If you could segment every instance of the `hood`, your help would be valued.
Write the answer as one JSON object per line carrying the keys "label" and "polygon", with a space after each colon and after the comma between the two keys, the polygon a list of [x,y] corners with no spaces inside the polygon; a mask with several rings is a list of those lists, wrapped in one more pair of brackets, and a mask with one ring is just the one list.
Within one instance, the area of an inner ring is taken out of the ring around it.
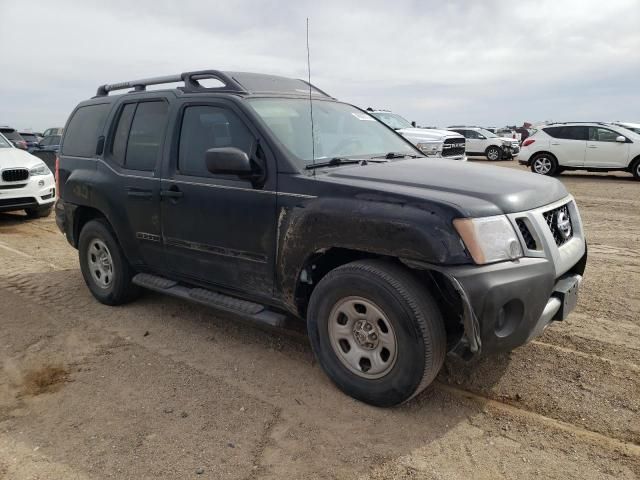
{"label": "hood", "polygon": [[400,129],[396,131],[407,138],[417,139],[432,140],[430,141],[439,140],[443,140],[447,138],[455,137],[464,138],[463,136],[455,132],[448,131],[444,130],[430,129],[414,128],[408,128],[404,129]]}
{"label": "hood", "polygon": [[32,168],[43,163],[39,158],[34,156],[23,150],[15,148],[0,148],[0,171],[9,168]]}
{"label": "hood", "polygon": [[499,140],[504,141],[510,142],[513,143],[518,143],[518,140],[514,138],[506,137],[498,137]]}
{"label": "hood", "polygon": [[563,184],[555,179],[528,172],[518,171],[514,169],[462,162],[454,162],[444,159],[417,158],[363,166],[347,167],[331,170],[323,179],[327,181],[345,183],[359,187],[438,202],[445,202],[458,208],[464,216],[477,217],[519,212],[537,208],[554,202],[566,197],[568,193]]}

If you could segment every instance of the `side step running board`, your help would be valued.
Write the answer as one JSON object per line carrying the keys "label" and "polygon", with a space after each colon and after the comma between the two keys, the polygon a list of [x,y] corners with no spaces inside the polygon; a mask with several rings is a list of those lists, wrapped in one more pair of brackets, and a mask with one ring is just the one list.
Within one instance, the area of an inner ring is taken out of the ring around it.
{"label": "side step running board", "polygon": [[275,327],[284,327],[287,316],[268,309],[263,305],[202,288],[184,286],[175,281],[158,276],[144,273],[139,273],[133,277],[132,282],[137,285],[152,290],[199,303],[221,310],[237,314],[257,322],[266,324]]}

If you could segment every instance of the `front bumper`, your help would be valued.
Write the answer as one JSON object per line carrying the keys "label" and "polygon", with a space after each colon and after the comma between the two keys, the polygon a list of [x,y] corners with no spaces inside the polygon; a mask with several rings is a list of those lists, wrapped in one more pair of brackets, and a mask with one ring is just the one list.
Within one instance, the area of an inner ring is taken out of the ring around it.
{"label": "front bumper", "polygon": [[[444,269],[442,273],[458,282],[469,304],[470,312],[473,316],[473,322],[465,322],[465,337],[463,346],[470,349],[473,354],[486,354],[508,351],[525,344],[541,334],[548,325],[554,321],[563,321],[575,306],[577,291],[581,283],[586,259],[586,250],[584,256],[567,272],[557,279],[552,262],[545,258],[523,258],[514,262],[505,262],[484,266],[463,266]],[[471,333],[470,328],[478,330]]]}
{"label": "front bumper", "polygon": [[29,176],[26,181],[12,182],[6,182],[0,181],[0,212],[15,211],[30,208],[38,208],[53,204],[56,200],[55,181],[52,174],[45,175]]}

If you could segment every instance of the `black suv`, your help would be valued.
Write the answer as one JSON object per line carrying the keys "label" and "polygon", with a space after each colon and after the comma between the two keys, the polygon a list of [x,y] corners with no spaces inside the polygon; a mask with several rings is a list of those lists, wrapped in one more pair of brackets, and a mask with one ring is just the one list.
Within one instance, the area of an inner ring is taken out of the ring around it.
{"label": "black suv", "polygon": [[[57,224],[78,252],[83,277],[94,296],[105,304],[118,305],[134,298],[143,287],[229,311],[277,327],[290,317],[306,321],[312,347],[326,373],[346,393],[374,405],[391,406],[410,399],[433,381],[449,351],[468,359],[482,354],[513,349],[539,334],[552,320],[563,320],[573,307],[586,262],[586,245],[581,220],[574,200],[557,180],[508,169],[425,158],[412,144],[361,109],[342,103],[304,81],[266,75],[212,70],[102,86],[95,97],[76,106],[66,125],[59,158],[60,199],[56,207]],[[184,87],[146,92],[146,86],[181,81]],[[122,89],[132,90],[120,96],[109,93]]]}

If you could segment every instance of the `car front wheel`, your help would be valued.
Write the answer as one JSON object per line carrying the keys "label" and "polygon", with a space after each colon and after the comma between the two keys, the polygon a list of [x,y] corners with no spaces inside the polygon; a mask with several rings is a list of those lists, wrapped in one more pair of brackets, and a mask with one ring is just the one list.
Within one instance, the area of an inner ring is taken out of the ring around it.
{"label": "car front wheel", "polygon": [[398,265],[380,260],[368,260],[349,263],[330,272],[321,280],[313,292],[308,311],[308,329],[312,347],[324,371],[341,390],[357,399],[376,406],[388,407],[404,402],[418,394],[432,382],[442,366],[446,350],[446,337],[442,315],[430,294],[417,280],[410,271]]}
{"label": "car front wheel", "polygon": [[500,160],[502,156],[502,150],[499,148],[495,146],[490,146],[486,151],[486,155],[489,160],[494,161]]}

